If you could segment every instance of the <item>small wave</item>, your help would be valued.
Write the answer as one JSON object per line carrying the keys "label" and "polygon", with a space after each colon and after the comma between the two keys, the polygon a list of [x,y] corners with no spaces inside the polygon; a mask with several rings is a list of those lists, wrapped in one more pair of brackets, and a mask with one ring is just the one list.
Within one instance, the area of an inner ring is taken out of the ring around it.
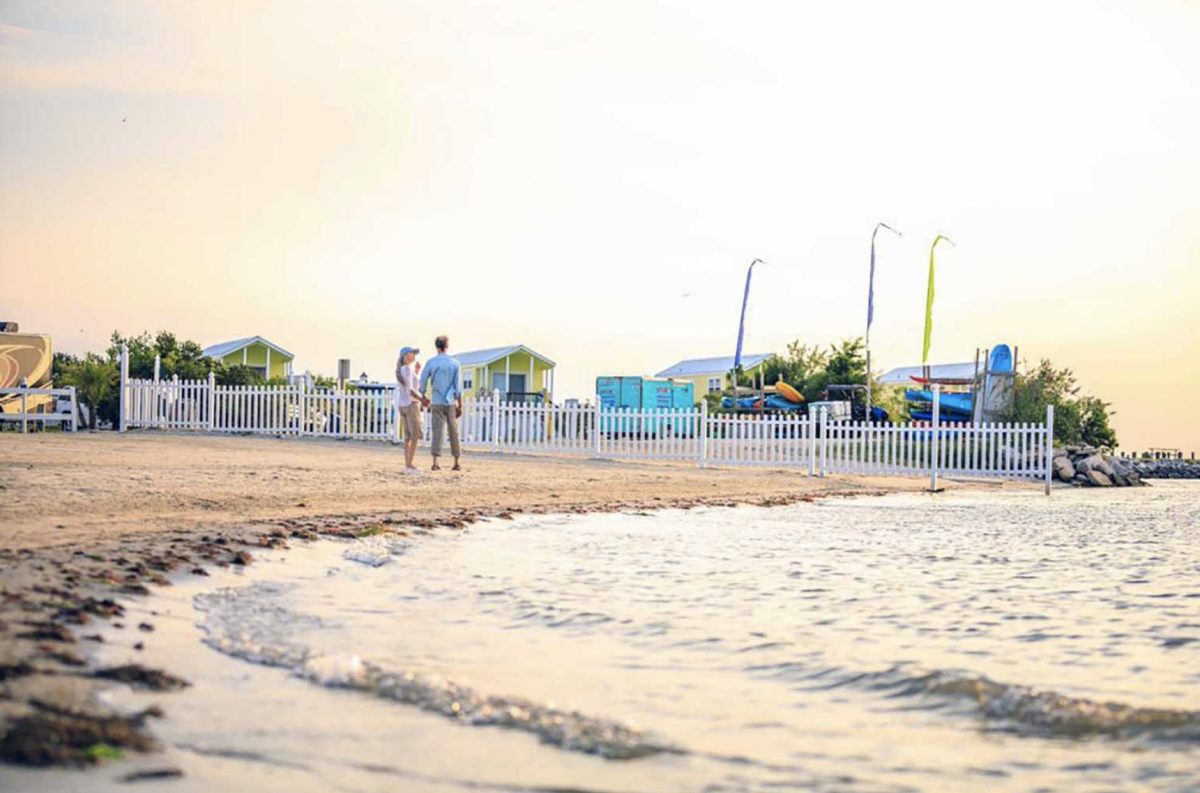
{"label": "small wave", "polygon": [[384,535],[375,535],[354,540],[342,553],[344,559],[373,567],[378,567],[388,563],[395,556],[403,555],[411,549],[411,543],[400,537]]}
{"label": "small wave", "polygon": [[1153,740],[1200,741],[1200,711],[1137,707],[1117,702],[1103,702],[1068,696],[1053,691],[1039,690],[1029,686],[996,682],[985,677],[941,672],[934,672],[913,681],[919,689],[930,694],[960,698],[973,702],[983,716],[1041,734],[1070,737],[1107,736],[1117,738],[1145,738]]}
{"label": "small wave", "polygon": [[288,640],[290,631],[320,626],[320,619],[290,611],[276,602],[289,588],[276,584],[255,584],[247,587],[227,588],[195,596],[196,609],[206,614],[202,627],[208,633],[205,642],[222,653],[259,664],[284,668],[301,678],[323,686],[348,689],[411,706],[474,726],[493,726],[531,733],[544,743],[567,750],[623,760],[683,751],[645,732],[608,719],[560,709],[523,698],[482,694],[462,685],[430,675],[387,669],[353,655],[335,656],[317,654]]}
{"label": "small wave", "polygon": [[794,681],[799,689],[807,691],[828,691],[846,687],[867,690],[893,700],[935,697],[968,706],[971,714],[995,723],[997,727],[1017,733],[1053,737],[1105,737],[1162,741],[1200,741],[1200,711],[1146,708],[1113,702],[1102,702],[1023,685],[998,682],[984,676],[949,671],[915,672],[906,666],[897,666],[884,671],[866,672],[835,667],[816,667],[800,662],[788,662],[779,664],[748,666],[746,672]]}

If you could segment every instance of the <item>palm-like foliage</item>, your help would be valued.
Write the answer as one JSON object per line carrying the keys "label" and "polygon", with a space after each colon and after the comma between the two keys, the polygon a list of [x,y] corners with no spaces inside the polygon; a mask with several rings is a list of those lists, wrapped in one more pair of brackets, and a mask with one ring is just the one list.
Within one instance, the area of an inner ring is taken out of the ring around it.
{"label": "palm-like foliage", "polygon": [[119,374],[117,364],[90,353],[86,359],[70,365],[64,373],[63,382],[75,387],[78,395],[89,406],[89,429],[96,429],[98,406],[108,398],[117,383]]}

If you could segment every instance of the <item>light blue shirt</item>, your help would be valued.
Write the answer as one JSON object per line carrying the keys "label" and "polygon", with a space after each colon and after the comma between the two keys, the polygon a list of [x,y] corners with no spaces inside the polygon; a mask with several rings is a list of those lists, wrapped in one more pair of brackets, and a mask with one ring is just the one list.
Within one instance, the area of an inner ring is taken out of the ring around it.
{"label": "light blue shirt", "polygon": [[431,400],[433,404],[447,405],[462,397],[461,376],[461,366],[456,359],[444,353],[440,353],[429,361],[422,371],[420,381],[420,392],[424,394],[431,379],[432,389]]}

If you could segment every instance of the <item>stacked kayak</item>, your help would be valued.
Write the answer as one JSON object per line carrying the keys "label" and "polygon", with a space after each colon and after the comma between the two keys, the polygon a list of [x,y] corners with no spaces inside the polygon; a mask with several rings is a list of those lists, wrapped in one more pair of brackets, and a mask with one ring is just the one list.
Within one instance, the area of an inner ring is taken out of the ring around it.
{"label": "stacked kayak", "polygon": [[792,402],[776,394],[768,394],[765,399],[757,395],[737,398],[736,402],[732,397],[725,396],[721,403],[723,409],[730,410],[736,409],[741,410],[760,410],[764,409],[773,410],[796,411],[802,407],[802,403]]}
{"label": "stacked kayak", "polygon": [[[947,392],[940,395],[939,420],[951,423],[965,423],[971,421],[973,413],[973,395],[969,393]],[[933,391],[926,389],[908,389],[905,394],[909,409],[910,418],[915,421],[932,421],[933,407]]]}

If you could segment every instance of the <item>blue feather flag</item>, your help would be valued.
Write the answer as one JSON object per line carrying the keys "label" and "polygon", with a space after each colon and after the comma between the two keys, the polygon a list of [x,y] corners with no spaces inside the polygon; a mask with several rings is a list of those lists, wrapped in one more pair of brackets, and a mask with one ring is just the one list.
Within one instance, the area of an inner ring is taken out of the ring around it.
{"label": "blue feather flag", "polygon": [[884,223],[878,223],[873,232],[871,240],[869,286],[867,319],[866,330],[866,340],[869,347],[870,328],[873,322],[874,306],[874,281],[876,257],[875,256],[875,240],[879,229],[884,228],[902,237],[900,232]]}
{"label": "blue feather flag", "polygon": [[755,258],[751,263],[747,273],[744,291],[743,301],[739,323],[739,328],[733,370],[736,373],[740,366],[740,361],[743,345],[745,316],[751,282],[751,278],[754,265],[761,262],[763,260]]}

